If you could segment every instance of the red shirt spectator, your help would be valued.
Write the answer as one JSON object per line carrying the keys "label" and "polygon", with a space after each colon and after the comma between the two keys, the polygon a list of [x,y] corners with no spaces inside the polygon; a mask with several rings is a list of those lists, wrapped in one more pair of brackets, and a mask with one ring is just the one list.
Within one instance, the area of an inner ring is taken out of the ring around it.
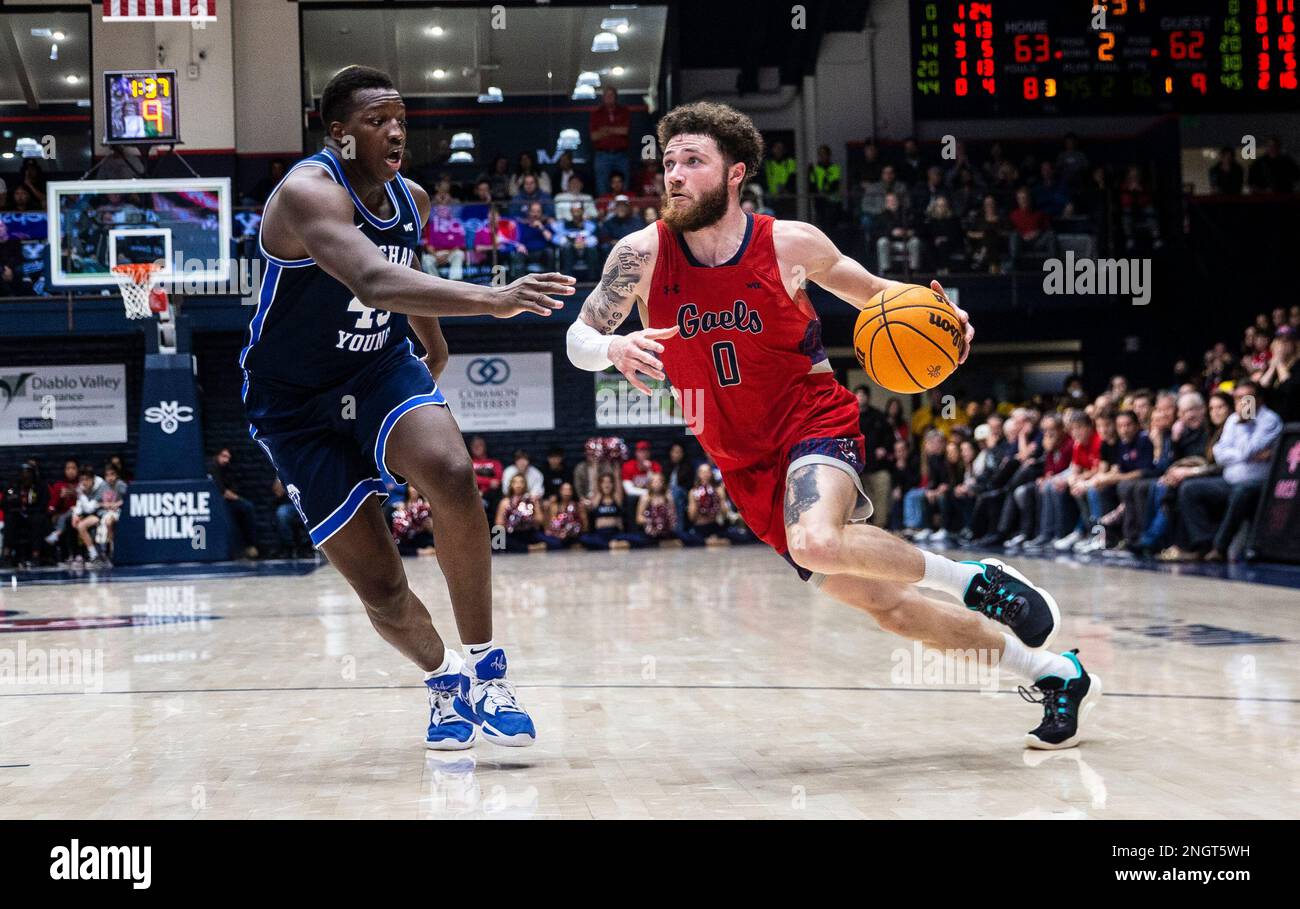
{"label": "red shirt spectator", "polygon": [[647,488],[652,474],[662,473],[662,469],[659,463],[650,458],[650,443],[644,440],[637,443],[635,451],[635,458],[626,462],[622,466],[622,479],[624,483],[625,492],[634,495],[640,495]]}
{"label": "red shirt spectator", "polygon": [[624,106],[617,104],[617,93],[606,91],[601,105],[591,112],[589,123],[589,134],[593,147],[599,151],[626,152],[629,146],[630,120],[630,111]]}
{"label": "red shirt spectator", "polygon": [[495,234],[492,228],[492,222],[485,223],[475,234],[474,239],[475,248],[479,250],[486,250],[495,246],[498,250],[507,251],[522,251],[522,246],[518,239],[518,224],[512,219],[498,216],[495,220]]}
{"label": "red shirt spectator", "polygon": [[1070,436],[1064,435],[1060,445],[1053,450],[1046,453],[1044,460],[1044,477],[1051,477],[1064,472],[1073,462],[1074,441]]}
{"label": "red shirt spectator", "polygon": [[79,464],[74,460],[69,459],[65,464],[63,478],[49,484],[49,501],[48,510],[51,515],[57,516],[67,511],[76,504],[78,493],[77,487],[78,483]]}
{"label": "red shirt spectator", "polygon": [[1034,236],[1048,230],[1050,226],[1050,219],[1044,212],[1040,211],[1021,208],[1015,208],[1008,217],[1011,223],[1023,239],[1029,240]]}
{"label": "red shirt spectator", "polygon": [[1102,440],[1100,433],[1092,432],[1088,444],[1073,444],[1071,459],[1072,465],[1079,471],[1086,471],[1095,468],[1100,460]]}
{"label": "red shirt spectator", "polygon": [[465,227],[460,220],[455,218],[450,207],[439,206],[434,208],[426,226],[424,241],[427,248],[434,251],[465,249]]}
{"label": "red shirt spectator", "polygon": [[480,494],[485,494],[491,490],[500,488],[503,471],[502,461],[488,457],[472,457],[472,467]]}

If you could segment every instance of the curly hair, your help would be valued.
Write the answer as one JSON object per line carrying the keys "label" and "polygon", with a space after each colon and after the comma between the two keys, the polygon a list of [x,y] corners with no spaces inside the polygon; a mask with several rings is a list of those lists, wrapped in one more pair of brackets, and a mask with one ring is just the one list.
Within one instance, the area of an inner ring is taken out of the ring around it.
{"label": "curly hair", "polygon": [[675,136],[683,134],[705,135],[714,139],[727,162],[727,166],[739,162],[745,164],[745,180],[755,177],[765,148],[762,137],[748,116],[725,104],[703,101],[676,107],[662,118],[657,127],[657,137],[661,149]]}

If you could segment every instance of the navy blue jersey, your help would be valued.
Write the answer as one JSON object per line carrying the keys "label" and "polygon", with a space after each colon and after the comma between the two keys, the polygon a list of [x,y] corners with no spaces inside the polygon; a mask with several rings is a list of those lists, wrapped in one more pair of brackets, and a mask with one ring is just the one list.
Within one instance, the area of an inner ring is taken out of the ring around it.
{"label": "navy blue jersey", "polygon": [[[262,379],[309,389],[326,389],[347,381],[401,345],[409,349],[407,316],[365,305],[351,290],[308,258],[287,261],[271,255],[263,246],[259,232],[259,248],[265,263],[257,308],[249,327],[249,341],[239,359],[247,382]],[[319,167],[348,191],[354,206],[354,225],[393,263],[410,268],[419,246],[423,225],[418,208],[402,176],[396,176],[385,185],[394,214],[383,220],[371,213],[350,186],[335,152],[327,148],[298,162],[289,172],[306,167]]]}

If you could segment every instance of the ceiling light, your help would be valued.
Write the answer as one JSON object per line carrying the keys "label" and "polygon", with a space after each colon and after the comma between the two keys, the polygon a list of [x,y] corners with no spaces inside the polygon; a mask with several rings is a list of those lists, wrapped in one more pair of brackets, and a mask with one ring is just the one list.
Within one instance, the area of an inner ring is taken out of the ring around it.
{"label": "ceiling light", "polygon": [[589,71],[582,71],[577,80],[577,85],[584,86],[599,87],[600,83],[600,78],[597,73]]}
{"label": "ceiling light", "polygon": [[589,85],[577,85],[572,95],[572,100],[594,100],[596,97],[595,89]]}
{"label": "ceiling light", "polygon": [[54,31],[51,36],[54,41],[59,42],[65,40],[65,33],[61,31]]}
{"label": "ceiling light", "polygon": [[600,27],[603,31],[617,31],[621,33],[625,33],[628,27],[628,19],[625,17],[608,17],[601,20]]}
{"label": "ceiling light", "polygon": [[466,164],[473,163],[473,157],[468,151],[460,150],[452,153],[449,159],[449,163],[454,164]]}
{"label": "ceiling light", "polygon": [[436,68],[431,72],[431,76],[436,79],[441,79],[445,78],[447,74],[445,70],[440,68]]}
{"label": "ceiling light", "polygon": [[577,129],[568,128],[560,131],[556,147],[560,150],[577,150],[580,146],[580,135]]}
{"label": "ceiling light", "polygon": [[468,132],[460,132],[454,134],[449,147],[454,150],[467,149],[473,149],[475,146],[472,134]]}
{"label": "ceiling light", "polygon": [[610,71],[612,75],[617,76],[623,76],[625,72],[624,67],[620,66],[614,66]]}
{"label": "ceiling light", "polygon": [[478,103],[501,103],[503,100],[503,95],[501,89],[495,86],[489,86],[485,92],[479,95],[477,99]]}
{"label": "ceiling light", "polygon": [[603,53],[616,52],[619,48],[617,36],[613,32],[603,31],[595,36],[591,50],[595,53]]}
{"label": "ceiling light", "polygon": [[2,154],[0,154],[0,158],[1,157],[5,159],[10,159],[14,158],[14,152],[5,152]]}
{"label": "ceiling light", "polygon": [[51,46],[50,55],[49,59],[53,61],[58,61],[58,44],[52,44]]}
{"label": "ceiling light", "polygon": [[70,74],[65,77],[65,81],[69,84],[78,84],[80,80],[79,76],[75,74]]}
{"label": "ceiling light", "polygon": [[444,33],[443,27],[436,25],[427,28],[426,33],[434,37],[441,37]]}

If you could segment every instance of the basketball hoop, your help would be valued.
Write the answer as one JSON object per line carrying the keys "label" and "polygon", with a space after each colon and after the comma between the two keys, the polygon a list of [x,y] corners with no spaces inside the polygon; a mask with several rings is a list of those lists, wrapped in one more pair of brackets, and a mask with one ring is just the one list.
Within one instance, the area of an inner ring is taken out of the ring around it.
{"label": "basketball hoop", "polygon": [[167,292],[157,285],[158,275],[164,264],[157,262],[152,263],[131,263],[114,265],[113,269],[125,306],[125,312],[128,319],[149,318],[152,314],[165,312],[168,305]]}

